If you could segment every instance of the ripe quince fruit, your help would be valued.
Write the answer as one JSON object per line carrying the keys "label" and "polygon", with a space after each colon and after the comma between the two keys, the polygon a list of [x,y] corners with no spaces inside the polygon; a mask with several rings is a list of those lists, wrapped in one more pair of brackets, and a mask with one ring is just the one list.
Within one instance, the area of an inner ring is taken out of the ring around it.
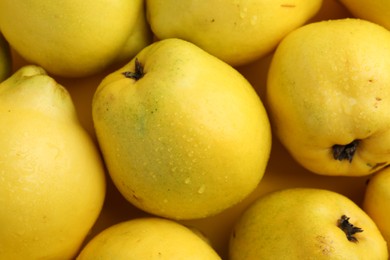
{"label": "ripe quince fruit", "polygon": [[154,43],[145,48],[130,62],[122,68],[104,78],[97,89],[92,102],[92,114],[97,138],[111,178],[125,198],[138,207],[150,213],[160,216],[177,219],[186,219],[201,218],[216,214],[239,202],[255,189],[262,178],[268,161],[271,147],[271,133],[268,117],[262,102],[250,83],[235,69],[191,43],[180,39],[166,39]]}
{"label": "ripe quince fruit", "polygon": [[204,239],[187,227],[174,221],[161,218],[151,217],[144,217],[121,222],[107,228],[93,238],[82,250],[76,260],[92,260],[99,259],[103,260],[120,259],[143,259],[147,260],[156,259],[177,259],[196,260],[200,259],[205,260],[222,260],[211,246]]}
{"label": "ripe quince fruit", "polygon": [[281,41],[272,59],[269,70],[267,86],[267,98],[268,110],[275,133],[293,157],[302,165],[314,173],[326,175],[361,176],[373,173],[390,164],[390,88],[390,75],[388,71],[390,64],[390,32],[382,26],[360,19],[348,18],[344,19],[317,22],[306,25],[294,31]]}
{"label": "ripe quince fruit", "polygon": [[250,0],[245,1],[231,0],[226,1],[214,0],[205,1],[171,0],[146,0],[146,6],[147,18],[154,33],[158,39],[175,38],[180,38],[191,42],[231,65],[237,66],[249,63],[273,51],[282,38],[294,29],[300,27],[316,14],[321,8],[322,0],[292,0],[288,1]]}
{"label": "ripe quince fruit", "polygon": [[97,146],[80,124],[70,96],[64,87],[58,84],[39,66],[24,66],[0,84],[0,163],[0,259],[72,259],[78,252],[84,240],[100,214],[105,197],[105,171]]}
{"label": "ripe quince fruit", "polygon": [[260,197],[244,211],[237,221],[232,231],[229,248],[229,259],[233,260],[270,259],[349,259],[388,260],[387,245],[375,222],[355,203],[344,195],[329,190],[312,188],[288,188],[271,192]]}
{"label": "ripe quince fruit", "polygon": [[83,77],[100,72],[115,64],[128,61],[145,46],[152,42],[152,35],[145,19],[144,0],[127,1],[123,0],[113,2],[101,0],[93,1],[89,0],[85,1],[72,0],[68,1],[33,0],[29,1],[17,0],[5,0],[0,2],[0,29],[9,43],[20,55],[30,63],[38,64],[51,74],[67,77]]}
{"label": "ripe quince fruit", "polygon": [[376,0],[340,0],[340,3],[346,7],[355,17],[367,20],[376,23],[385,27],[390,30],[390,1]]}

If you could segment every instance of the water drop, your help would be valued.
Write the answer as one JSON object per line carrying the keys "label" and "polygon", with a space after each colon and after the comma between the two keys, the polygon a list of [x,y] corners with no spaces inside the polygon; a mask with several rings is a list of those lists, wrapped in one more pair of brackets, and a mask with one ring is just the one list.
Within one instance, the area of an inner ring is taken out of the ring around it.
{"label": "water drop", "polygon": [[206,188],[204,184],[203,185],[202,184],[198,190],[198,193],[201,194],[203,194],[205,190],[205,188]]}
{"label": "water drop", "polygon": [[257,23],[258,19],[258,17],[256,16],[252,16],[251,20],[251,24],[254,25]]}
{"label": "water drop", "polygon": [[246,17],[247,15],[247,8],[243,8],[243,9],[240,13],[240,18],[242,18],[242,19]]}

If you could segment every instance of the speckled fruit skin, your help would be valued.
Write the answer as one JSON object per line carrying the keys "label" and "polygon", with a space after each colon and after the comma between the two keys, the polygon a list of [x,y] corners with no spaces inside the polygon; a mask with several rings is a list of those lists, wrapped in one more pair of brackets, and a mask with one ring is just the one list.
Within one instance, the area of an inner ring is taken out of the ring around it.
{"label": "speckled fruit skin", "polygon": [[109,173],[115,184],[126,199],[143,210],[161,216],[178,219],[200,218],[216,214],[240,201],[253,191],[262,178],[270,154],[271,136],[268,118],[262,102],[252,87],[244,77],[231,67],[193,44],[179,39],[169,39],[154,43],[142,51],[136,57],[143,70],[144,76],[137,80],[124,76],[123,72],[135,72],[135,59],[124,67],[105,78],[96,91],[93,102],[93,118],[97,136]]}
{"label": "speckled fruit skin", "polygon": [[382,26],[360,19],[348,18],[316,22],[301,27],[285,37],[276,50],[269,69],[267,83],[267,101],[269,115],[276,135],[290,153],[303,167],[317,174],[339,176],[363,176],[371,174],[390,164],[389,146],[390,142],[390,91],[390,77],[387,69],[390,65],[390,32]]}

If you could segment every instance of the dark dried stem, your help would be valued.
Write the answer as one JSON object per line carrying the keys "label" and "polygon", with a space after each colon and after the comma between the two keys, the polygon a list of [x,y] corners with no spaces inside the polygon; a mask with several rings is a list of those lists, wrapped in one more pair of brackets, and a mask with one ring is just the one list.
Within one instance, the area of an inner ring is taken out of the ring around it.
{"label": "dark dried stem", "polygon": [[336,160],[342,161],[343,160],[347,160],[350,162],[352,162],[354,155],[358,147],[360,141],[359,140],[355,140],[350,143],[345,145],[339,145],[337,144],[332,146],[333,158]]}
{"label": "dark dried stem", "polygon": [[338,221],[338,227],[342,230],[343,230],[346,235],[347,239],[352,242],[358,242],[357,238],[354,235],[357,233],[363,232],[363,229],[360,228],[355,226],[349,222],[349,220],[350,218],[345,215],[342,215],[340,219]]}
{"label": "dark dried stem", "polygon": [[135,70],[134,72],[128,71],[122,73],[125,77],[130,78],[136,80],[137,80],[141,79],[144,75],[146,73],[144,73],[142,64],[139,62],[137,58],[135,60]]}

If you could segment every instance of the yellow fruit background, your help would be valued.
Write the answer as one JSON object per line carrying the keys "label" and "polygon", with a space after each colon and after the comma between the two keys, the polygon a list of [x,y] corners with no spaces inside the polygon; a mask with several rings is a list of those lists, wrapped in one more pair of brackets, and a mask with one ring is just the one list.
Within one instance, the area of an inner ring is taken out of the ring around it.
{"label": "yellow fruit background", "polygon": [[[270,159],[264,176],[260,184],[254,192],[239,204],[217,215],[203,219],[180,221],[180,223],[196,228],[208,238],[211,244],[223,259],[227,259],[227,250],[230,233],[234,223],[247,206],[261,195],[271,191],[292,187],[304,187],[323,188],[335,191],[345,195],[360,205],[363,199],[366,183],[369,177],[336,177],[316,175],[306,170],[297,164],[282,146],[277,139],[273,138],[273,144]],[[91,113],[91,104],[93,94],[100,82],[109,72],[106,71],[97,75],[83,78],[73,79],[54,77],[57,81],[68,89],[74,101],[81,123],[95,139]],[[97,222],[93,228],[86,242],[98,233],[112,225],[127,220],[148,215],[133,206],[124,199],[110,181],[108,182],[107,195],[103,210]],[[273,54],[271,54],[250,64],[237,68],[250,82],[263,100],[265,89],[267,70]],[[350,17],[354,17],[336,0],[324,0],[322,8],[316,16],[308,22],[323,20]],[[13,51],[13,71],[28,63]]]}

